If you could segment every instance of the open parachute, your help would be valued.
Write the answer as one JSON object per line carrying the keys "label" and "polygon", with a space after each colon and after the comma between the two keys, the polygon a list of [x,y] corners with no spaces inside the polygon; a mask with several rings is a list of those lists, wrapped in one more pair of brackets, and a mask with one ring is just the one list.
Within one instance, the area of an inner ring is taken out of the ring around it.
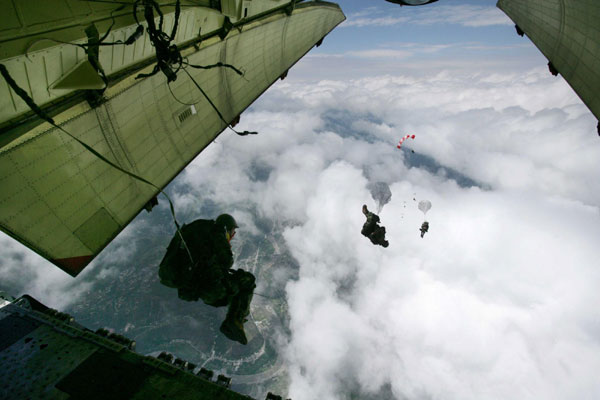
{"label": "open parachute", "polygon": [[426,214],[431,208],[431,202],[428,200],[421,200],[418,205],[419,210],[421,210],[426,216]]}
{"label": "open parachute", "polygon": [[402,138],[400,140],[397,146],[398,149],[401,149],[402,145],[405,140],[409,138],[414,139],[415,139],[415,135],[414,134],[412,135],[406,135]]}
{"label": "open parachute", "polygon": [[[425,218],[427,212],[431,209],[431,202],[428,200],[421,200],[418,204],[418,208],[423,212]],[[422,224],[420,230],[421,234],[421,238],[423,238],[426,232],[428,232],[429,228],[429,223],[425,220]]]}
{"label": "open parachute", "polygon": [[388,203],[391,200],[392,194],[388,184],[384,182],[374,182],[367,185],[373,198],[377,203],[378,210],[377,213],[380,213],[384,205]]}

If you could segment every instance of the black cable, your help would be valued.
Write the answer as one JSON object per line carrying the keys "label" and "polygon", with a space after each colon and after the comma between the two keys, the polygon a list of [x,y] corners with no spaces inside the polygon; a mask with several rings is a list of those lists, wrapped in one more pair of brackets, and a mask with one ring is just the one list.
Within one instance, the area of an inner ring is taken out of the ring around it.
{"label": "black cable", "polygon": [[[30,43],[28,47],[25,52],[25,56],[28,58],[28,53],[31,47],[35,44],[41,41],[46,40],[52,41],[57,43],[73,45],[84,49],[84,51],[87,51],[86,47],[93,46],[102,46],[122,44],[131,44],[134,40],[130,43],[126,43],[131,39],[131,37],[139,33],[137,31],[128,38],[126,42],[119,40],[115,42],[111,42],[103,43],[110,33],[116,22],[113,14],[125,8],[125,5],[129,5],[133,3],[121,3],[120,2],[121,6],[111,11],[110,15],[112,22],[106,33],[98,41],[98,43],[88,44],[80,44],[69,42],[59,40],[51,38],[43,37]],[[82,1],[91,1],[89,0],[79,0]]]}
{"label": "black cable", "polygon": [[257,134],[258,132],[251,131],[247,131],[239,132],[232,128],[229,123],[225,120],[223,116],[218,109],[205,92],[187,70],[185,67],[183,71],[188,75],[195,85],[200,91],[215,111],[219,117],[226,125],[230,129],[237,134],[241,136],[252,134]]}
{"label": "black cable", "polygon": [[177,30],[180,14],[181,10],[180,1],[178,0],[176,3],[175,8],[175,12],[174,23],[170,39],[171,39],[171,41],[175,39],[175,37]]}
{"label": "black cable", "polygon": [[125,8],[125,5],[121,5],[121,6],[112,11],[111,12],[110,17],[111,15],[112,22],[110,26],[107,31],[103,37],[99,39],[99,43],[101,43],[107,38],[115,24],[115,22],[116,22],[113,14],[114,12],[119,11]]}
{"label": "black cable", "polygon": [[172,95],[174,99],[174,100],[183,105],[190,106],[192,106],[198,103],[199,101],[199,100],[193,103],[186,103],[179,100],[174,94],[170,85],[170,82],[167,82],[167,87],[168,85],[169,90]]}
{"label": "black cable", "polygon": [[[148,4],[151,4],[152,8],[155,8],[160,17],[159,20],[159,24],[158,33],[166,35],[163,31],[164,16],[158,4],[155,0],[144,0],[146,3],[146,8]],[[152,21],[154,24],[154,20],[152,17]]]}
{"label": "black cable", "polygon": [[[134,33],[127,38],[125,42],[118,40],[114,42],[85,43],[81,44],[77,43],[63,41],[56,39],[45,37],[40,38],[33,41],[29,44],[24,54],[27,59],[29,59],[28,53],[33,46],[38,43],[42,41],[51,41],[56,43],[72,45],[81,48],[87,53],[89,47],[102,46],[127,45],[131,45],[143,34],[144,30],[143,25],[138,25],[138,27]],[[102,40],[107,36],[108,32],[104,35]]]}
{"label": "black cable", "polygon": [[[242,76],[244,75],[244,73],[232,65],[220,62],[210,65],[205,66],[195,65],[190,64],[187,60],[182,64],[186,66],[182,68],[190,67],[198,69],[209,69],[221,67],[225,67],[233,69],[236,73]],[[186,103],[178,99],[174,94],[170,85],[170,82],[167,82],[168,87],[175,101],[179,103],[184,105],[191,106],[197,104],[200,100],[196,101],[193,103]],[[176,72],[179,72],[179,67],[178,69]],[[180,67],[181,69],[181,64]]]}
{"label": "black cable", "polygon": [[225,121],[221,113],[208,96],[196,81],[186,69],[184,67],[183,71],[185,72],[195,85],[200,91],[218,115],[221,120],[226,124],[228,125],[230,124],[226,121]]}
{"label": "black cable", "polygon": [[[144,74],[138,74],[135,79],[150,77],[161,71],[165,74],[169,82],[173,81],[177,79],[177,74],[172,70],[172,65],[179,64],[178,71],[181,67],[182,57],[176,45],[171,43],[175,36],[180,14],[180,0],[177,0],[176,6],[174,26],[170,37],[163,30],[164,16],[155,0],[144,0],[144,15],[147,25],[147,30],[151,43],[155,49],[157,64],[150,73]],[[133,12],[137,23],[139,24],[137,17],[137,7],[140,0],[136,0],[133,4]],[[154,19],[154,9],[159,15],[159,25],[157,29]]]}
{"label": "black cable", "polygon": [[133,16],[137,24],[140,25],[140,23],[137,16],[137,7],[139,3],[140,0],[135,0],[133,4]]}
{"label": "black cable", "polygon": [[8,71],[4,65],[0,63],[0,72],[9,86],[13,89],[18,96],[25,101],[25,102],[39,117],[48,122],[54,125],[54,120],[42,111],[39,107],[27,93],[27,92],[20,87],[18,85],[10,75]]}
{"label": "black cable", "polygon": [[257,295],[265,298],[272,299],[277,299],[277,298],[269,296],[267,296],[257,292],[253,292],[254,295]]}
{"label": "black cable", "polygon": [[186,60],[185,65],[196,69],[210,69],[214,68],[221,67],[229,68],[235,71],[238,75],[243,76],[244,76],[244,72],[238,69],[234,66],[230,64],[219,62],[218,63],[205,66],[189,64]]}

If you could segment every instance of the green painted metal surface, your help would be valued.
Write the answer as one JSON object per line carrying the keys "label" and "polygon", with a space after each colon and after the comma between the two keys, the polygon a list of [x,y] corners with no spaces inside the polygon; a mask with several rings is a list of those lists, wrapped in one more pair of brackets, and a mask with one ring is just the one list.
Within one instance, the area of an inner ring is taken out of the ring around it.
{"label": "green painted metal surface", "polygon": [[[70,274],[75,276],[134,218],[147,202],[158,194],[158,190],[123,173],[99,159],[70,137],[46,122],[2,145],[0,153],[0,228]],[[94,108],[82,102],[55,117],[61,127],[123,169],[144,178],[160,188],[165,186],[227,126],[186,75],[180,71],[177,80],[170,84],[171,93],[165,77],[162,73],[135,81],[136,70],[106,90],[103,103]],[[187,68],[189,72],[211,99],[227,122],[233,121],[257,98],[312,47],[345,18],[337,5],[321,2],[309,2],[297,5],[291,14],[278,10],[237,26],[223,40],[214,36],[182,52],[191,64],[207,65],[221,62],[233,65],[246,72],[243,78],[227,67],[202,70]],[[28,86],[17,75],[15,79],[23,88]],[[179,101],[196,103],[193,107],[182,105]],[[142,71],[152,70],[152,64]]]}
{"label": "green painted metal surface", "polygon": [[596,0],[499,0],[497,6],[511,18],[554,66],[575,91],[596,117],[600,119],[600,23],[600,2]]}
{"label": "green painted metal surface", "polygon": [[105,330],[99,330],[95,333],[83,327],[67,315],[48,308],[30,297],[25,296],[0,308],[0,398],[8,400],[16,399],[144,399],[249,400],[253,399],[229,389],[230,378],[221,375],[216,379],[209,376],[200,368],[172,356],[160,357],[143,356],[133,351],[134,343],[121,335],[110,334]]}

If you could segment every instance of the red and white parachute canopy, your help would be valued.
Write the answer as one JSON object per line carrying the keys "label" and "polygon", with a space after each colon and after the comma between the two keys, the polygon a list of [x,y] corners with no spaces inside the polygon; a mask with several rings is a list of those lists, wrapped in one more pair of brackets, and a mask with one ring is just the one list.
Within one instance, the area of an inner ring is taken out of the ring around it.
{"label": "red and white parachute canopy", "polygon": [[413,135],[407,135],[400,139],[400,140],[397,146],[398,149],[401,149],[402,144],[404,141],[405,140],[409,138],[414,139],[415,137],[414,133]]}

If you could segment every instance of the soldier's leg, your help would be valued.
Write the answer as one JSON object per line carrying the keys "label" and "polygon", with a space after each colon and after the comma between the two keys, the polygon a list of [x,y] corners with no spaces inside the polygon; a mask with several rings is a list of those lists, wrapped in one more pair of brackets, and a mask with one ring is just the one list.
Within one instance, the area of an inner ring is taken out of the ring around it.
{"label": "soldier's leg", "polygon": [[196,290],[191,289],[193,288],[185,287],[181,287],[179,288],[178,289],[178,297],[183,300],[190,301],[197,301],[200,297]]}
{"label": "soldier's leg", "polygon": [[242,321],[249,313],[250,304],[253,296],[253,291],[256,286],[255,283],[255,279],[254,275],[248,272],[238,269],[232,275],[231,281],[232,281],[231,287],[236,288],[236,292],[232,294],[232,298],[228,312],[228,318],[233,318],[237,320]]}
{"label": "soldier's leg", "polygon": [[239,269],[232,274],[232,279],[231,287],[238,289],[233,295],[229,307],[225,321],[221,325],[220,330],[230,339],[246,344],[247,340],[243,326],[245,319],[249,314],[250,306],[252,300],[254,287],[256,287],[254,275],[248,272]]}
{"label": "soldier's leg", "polygon": [[249,315],[250,304],[253,297],[253,291],[256,286],[255,283],[255,276],[247,271],[237,270],[242,272],[238,276],[238,282],[239,292],[233,297],[230,309],[234,317],[242,319]]}
{"label": "soldier's leg", "polygon": [[372,243],[380,245],[384,247],[388,247],[389,243],[385,238],[385,234],[386,232],[385,227],[380,227],[378,226],[373,233],[369,238],[371,239]]}

